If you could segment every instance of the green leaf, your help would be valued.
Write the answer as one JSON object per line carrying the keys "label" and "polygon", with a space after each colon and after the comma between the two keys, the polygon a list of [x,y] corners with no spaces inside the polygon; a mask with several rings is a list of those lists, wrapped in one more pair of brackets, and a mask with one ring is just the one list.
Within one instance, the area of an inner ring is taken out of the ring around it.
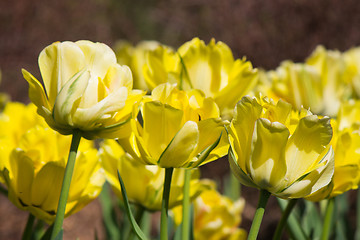
{"label": "green leaf", "polygon": [[99,197],[100,202],[102,209],[103,221],[107,236],[108,239],[120,239],[120,231],[118,227],[117,228],[116,216],[114,216],[115,212],[115,210],[111,199],[109,185],[105,184],[101,193]]}
{"label": "green leaf", "polygon": [[[296,209],[293,210],[287,220],[287,229],[289,232],[292,238],[298,240],[306,240],[308,239],[301,225],[297,216],[296,215]],[[284,211],[285,210],[288,203],[288,202],[289,201],[278,198],[276,198],[279,205],[282,211]]]}
{"label": "green leaf", "polygon": [[126,209],[127,214],[130,222],[132,226],[133,230],[140,240],[147,240],[146,236],[144,234],[137,223],[131,211],[130,206],[126,192],[126,190],[122,179],[120,175],[119,171],[117,171],[119,180],[120,181],[121,191]]}
{"label": "green leaf", "polygon": [[306,201],[305,202],[305,210],[303,214],[303,218],[302,225],[304,230],[307,235],[311,237],[311,239],[320,239],[322,231],[322,220],[319,213],[318,209],[314,202]]}

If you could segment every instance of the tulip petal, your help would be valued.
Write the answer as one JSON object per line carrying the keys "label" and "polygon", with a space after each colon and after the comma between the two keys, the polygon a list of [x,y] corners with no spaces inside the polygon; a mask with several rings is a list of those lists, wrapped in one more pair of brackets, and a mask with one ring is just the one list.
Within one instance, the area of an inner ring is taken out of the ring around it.
{"label": "tulip petal", "polygon": [[184,125],[175,136],[171,141],[159,158],[158,165],[164,168],[168,168],[172,167],[176,168],[178,167],[182,167],[190,160],[189,158],[196,147],[198,143],[199,139],[199,132],[198,125],[192,121],[187,121]]}
{"label": "tulip petal", "polygon": [[253,181],[241,168],[238,163],[239,161],[236,157],[234,152],[232,148],[230,146],[228,157],[229,164],[233,174],[235,175],[240,182],[242,184],[246,186],[251,187],[258,188],[258,187]]}
{"label": "tulip petal", "polygon": [[55,162],[50,162],[45,164],[37,174],[33,182],[31,190],[32,194],[32,203],[33,205],[42,209],[46,211],[52,211],[56,212],[61,190],[63,176],[65,171],[64,167]]}
{"label": "tulip petal", "polygon": [[192,154],[198,154],[196,162],[191,163],[190,167],[196,167],[218,159],[226,155],[228,152],[229,147],[227,139],[226,140],[225,125],[229,122],[224,121],[219,118],[217,119],[212,118],[210,119],[206,119],[198,122],[199,134],[199,142],[197,146],[196,151]]}
{"label": "tulip petal", "polygon": [[271,122],[267,119],[260,118],[256,121],[254,134],[253,135],[251,162],[250,167],[250,171],[252,178],[257,184],[259,188],[266,189],[271,192],[275,192],[282,187],[282,181],[286,173],[287,168],[285,158],[285,150],[288,138],[290,133],[284,125],[277,122]]}
{"label": "tulip petal", "polygon": [[301,176],[311,171],[316,168],[319,163],[314,160],[318,159],[318,158],[332,138],[332,129],[330,123],[330,118],[324,118],[320,119],[315,115],[311,115],[301,119],[295,131],[289,140],[287,145],[286,152],[286,158],[288,170],[286,177],[289,181],[289,183],[293,182]]}
{"label": "tulip petal", "polygon": [[235,132],[230,136],[236,136],[237,138],[231,140],[233,149],[238,155],[238,163],[241,169],[247,173],[249,173],[249,162],[251,151],[251,141],[255,125],[255,121],[259,118],[262,111],[262,106],[254,99],[252,99],[248,96],[244,96],[242,100],[238,102],[235,108],[234,118],[229,129],[230,132],[233,131]]}
{"label": "tulip petal", "polygon": [[331,182],[334,172],[334,153],[331,146],[327,149],[325,149],[325,155],[320,159],[318,167],[309,173],[306,173],[298,179],[291,185],[282,192],[277,195],[281,197],[302,198],[313,193],[326,186]]}
{"label": "tulip petal", "polygon": [[34,177],[34,168],[32,160],[25,155],[23,151],[15,149],[12,152],[10,156],[10,167],[9,171],[12,175],[10,175],[11,180],[11,184],[16,195],[21,202],[22,206],[23,207],[31,205],[31,187],[33,183]]}
{"label": "tulip petal", "polygon": [[143,104],[143,118],[144,122],[143,131],[143,137],[146,148],[150,154],[153,158],[158,160],[165,149],[169,144],[176,134],[181,128],[183,112],[168,105],[157,102],[147,102]]}
{"label": "tulip petal", "polygon": [[76,45],[80,48],[84,55],[87,67],[86,68],[93,74],[101,79],[105,77],[109,67],[117,62],[115,54],[110,47],[105,44],[97,42],[97,43],[85,40],[76,41]]}
{"label": "tulip petal", "polygon": [[49,99],[50,105],[54,105],[57,95],[60,91],[63,86],[78,72],[85,67],[85,60],[84,55],[80,48],[76,44],[72,42],[56,42],[45,48],[40,54],[39,57],[39,64],[40,70],[45,87],[47,95]]}
{"label": "tulip petal", "polygon": [[68,125],[72,126],[74,125],[72,117],[72,111],[76,110],[76,108],[82,95],[86,88],[90,77],[90,72],[86,71],[79,72],[64,85],[60,91],[56,99],[53,111],[53,116],[55,120],[58,125],[63,125],[67,126]]}
{"label": "tulip petal", "polygon": [[32,102],[38,107],[38,111],[41,116],[42,116],[46,119],[50,112],[51,115],[51,109],[47,98],[43,87],[37,79],[30,73],[26,70],[22,68],[22,73],[24,78],[28,81],[29,85],[29,97]]}

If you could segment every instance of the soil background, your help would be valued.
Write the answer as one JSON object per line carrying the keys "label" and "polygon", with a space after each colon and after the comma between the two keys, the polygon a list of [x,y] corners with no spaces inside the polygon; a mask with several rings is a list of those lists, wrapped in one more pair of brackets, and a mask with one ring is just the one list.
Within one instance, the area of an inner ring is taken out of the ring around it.
{"label": "soil background", "polygon": [[[141,40],[157,40],[175,48],[194,37],[198,37],[207,43],[212,37],[229,45],[236,57],[246,56],[255,66],[274,70],[283,60],[304,61],[319,43],[330,49],[337,49],[343,51],[360,44],[360,1],[356,0],[339,1],[333,0],[319,0],[315,1],[297,0],[292,1],[284,0],[263,1],[257,0],[184,0],[180,1],[170,0],[42,0],[0,0],[0,67],[2,74],[0,92],[7,92],[13,101],[29,102],[27,91],[28,86],[21,74],[21,68],[25,68],[36,77],[40,77],[37,62],[38,53],[46,46],[55,41],[76,40],[85,39],[102,42],[112,47],[117,40],[122,39],[135,43]],[[65,221],[65,239],[94,239],[95,228],[100,237],[103,234],[99,201],[95,201]],[[0,195],[0,239],[20,239],[28,215],[17,209],[4,197]],[[266,239],[272,234],[280,214],[274,198],[271,198],[266,212],[259,239]],[[242,227],[248,230],[257,203],[258,191],[254,189],[243,188],[243,196],[246,200],[246,209],[243,215]],[[221,180],[229,171],[227,160],[221,160],[202,167],[203,176]]]}

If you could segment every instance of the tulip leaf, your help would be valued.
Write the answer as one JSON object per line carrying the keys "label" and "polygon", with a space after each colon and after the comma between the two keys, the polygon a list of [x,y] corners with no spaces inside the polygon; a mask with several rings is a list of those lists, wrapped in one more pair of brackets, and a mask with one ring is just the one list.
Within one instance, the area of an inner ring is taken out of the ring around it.
{"label": "tulip leaf", "polygon": [[110,239],[120,239],[120,234],[119,230],[117,226],[116,218],[114,215],[114,209],[111,198],[110,193],[109,185],[105,184],[101,193],[99,196],[100,203],[102,208],[103,220],[103,221],[107,236]]}
{"label": "tulip leaf", "polygon": [[119,182],[120,180],[121,192],[122,194],[125,207],[129,220],[133,229],[133,230],[140,240],[147,240],[147,238],[146,237],[137,223],[131,211],[130,206],[126,192],[126,190],[118,169],[117,173],[118,173]]}

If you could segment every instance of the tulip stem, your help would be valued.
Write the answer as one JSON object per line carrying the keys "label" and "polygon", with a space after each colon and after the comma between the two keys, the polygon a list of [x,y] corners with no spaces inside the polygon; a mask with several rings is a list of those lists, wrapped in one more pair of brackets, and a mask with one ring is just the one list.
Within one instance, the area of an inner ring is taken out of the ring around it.
{"label": "tulip stem", "polygon": [[163,194],[161,210],[160,230],[160,240],[168,240],[168,212],[169,200],[171,183],[173,168],[165,168],[165,177],[163,190]]}
{"label": "tulip stem", "polygon": [[191,173],[191,169],[185,169],[184,185],[183,192],[183,213],[182,226],[182,230],[181,239],[183,240],[187,240],[189,239],[190,221],[190,187]]}
{"label": "tulip stem", "polygon": [[335,200],[334,198],[329,198],[328,201],[325,214],[323,229],[321,237],[322,240],[326,240],[329,239],[330,236],[333,219],[334,212]]}
{"label": "tulip stem", "polygon": [[31,238],[33,225],[35,221],[35,216],[30,213],[22,236],[22,240],[30,240]]}
{"label": "tulip stem", "polygon": [[288,203],[284,212],[283,213],[279,223],[278,224],[274,235],[273,240],[280,240],[282,233],[283,230],[286,225],[288,218],[293,209],[296,204],[298,199],[291,199]]}
{"label": "tulip stem", "polygon": [[61,231],[62,230],[62,226],[65,214],[66,205],[68,197],[70,186],[71,181],[76,159],[77,151],[80,142],[81,136],[80,131],[78,131],[74,130],[68,158],[68,162],[67,162],[63,180],[60,196],[53,230],[51,236],[51,240],[54,240]]}
{"label": "tulip stem", "polygon": [[257,209],[254,216],[251,228],[250,229],[248,237],[248,240],[256,240],[260,227],[265,210],[266,205],[269,198],[271,194],[267,191],[262,189],[260,191],[260,195],[258,204]]}

